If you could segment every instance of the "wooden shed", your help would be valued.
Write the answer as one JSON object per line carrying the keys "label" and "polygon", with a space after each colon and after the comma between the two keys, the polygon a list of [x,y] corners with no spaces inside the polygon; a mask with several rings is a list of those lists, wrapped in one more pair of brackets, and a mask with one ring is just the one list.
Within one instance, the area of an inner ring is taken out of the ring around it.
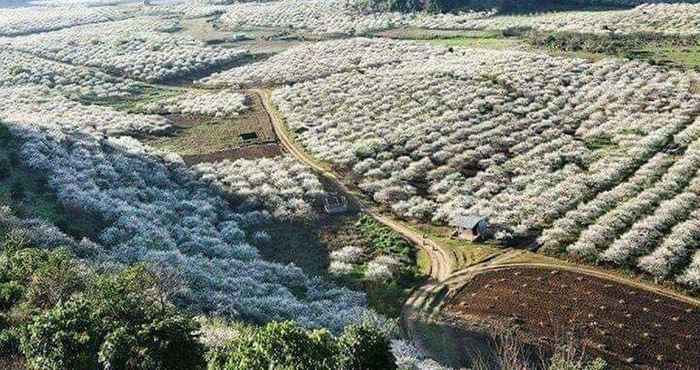
{"label": "wooden shed", "polygon": [[473,215],[460,215],[452,218],[449,225],[455,227],[457,236],[459,239],[466,240],[475,241],[484,237],[488,233],[489,227],[488,218],[483,216]]}

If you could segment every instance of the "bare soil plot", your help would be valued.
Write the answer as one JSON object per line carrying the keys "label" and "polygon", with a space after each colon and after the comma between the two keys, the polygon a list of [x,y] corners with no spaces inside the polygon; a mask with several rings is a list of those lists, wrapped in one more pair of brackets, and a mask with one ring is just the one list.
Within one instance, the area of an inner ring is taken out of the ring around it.
{"label": "bare soil plot", "polygon": [[700,334],[700,308],[663,296],[595,277],[564,271],[530,268],[511,268],[480,273],[471,279],[447,303],[446,310],[467,322],[491,325],[507,324],[516,326],[535,342],[549,347],[551,338],[560,337],[566,330],[573,330],[584,343],[587,352],[604,358],[614,368],[695,369],[700,365],[700,349],[697,345]]}
{"label": "bare soil plot", "polygon": [[249,110],[234,118],[218,119],[196,116],[169,116],[176,129],[173,134],[165,137],[160,137],[149,140],[149,144],[159,148],[180,154],[186,162],[191,163],[218,161],[226,159],[232,160],[243,158],[273,157],[280,154],[281,150],[277,144],[277,139],[268,114],[262,105],[260,96],[256,94],[248,94],[247,98],[250,105]]}

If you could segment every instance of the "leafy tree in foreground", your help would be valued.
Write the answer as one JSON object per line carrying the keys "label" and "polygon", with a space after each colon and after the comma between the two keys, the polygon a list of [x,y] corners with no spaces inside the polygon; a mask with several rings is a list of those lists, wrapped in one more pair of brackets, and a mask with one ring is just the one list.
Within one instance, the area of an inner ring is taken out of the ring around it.
{"label": "leafy tree in foreground", "polygon": [[396,369],[395,361],[390,349],[389,342],[380,331],[369,325],[349,326],[340,337],[335,337],[325,330],[309,331],[292,322],[272,322],[261,328],[255,329],[248,335],[241,335],[231,341],[225,346],[212,352],[210,356],[209,370],[263,370],[272,369],[295,370],[387,370]]}
{"label": "leafy tree in foreground", "polygon": [[23,357],[28,368],[52,370],[92,370],[96,369],[125,370],[194,370],[204,368],[204,348],[199,339],[199,326],[196,321],[178,311],[169,303],[170,289],[178,289],[172,277],[166,273],[144,265],[137,265],[113,274],[97,273],[82,265],[64,249],[50,250],[28,248],[22,236],[11,232],[0,238],[2,249],[0,256],[0,360]]}

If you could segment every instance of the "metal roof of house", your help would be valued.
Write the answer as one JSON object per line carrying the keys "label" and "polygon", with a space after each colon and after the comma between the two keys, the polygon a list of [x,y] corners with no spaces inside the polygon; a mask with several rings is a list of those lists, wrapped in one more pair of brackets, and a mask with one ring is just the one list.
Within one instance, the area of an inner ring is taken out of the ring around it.
{"label": "metal roof of house", "polygon": [[470,215],[459,215],[461,216],[456,216],[451,219],[449,225],[457,227],[468,228],[470,229],[478,225],[482,221],[486,220],[486,216]]}

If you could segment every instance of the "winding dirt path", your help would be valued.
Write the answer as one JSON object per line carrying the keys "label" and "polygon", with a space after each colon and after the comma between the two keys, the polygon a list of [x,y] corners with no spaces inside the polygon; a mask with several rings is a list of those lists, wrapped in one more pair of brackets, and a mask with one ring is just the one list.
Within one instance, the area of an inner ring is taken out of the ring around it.
{"label": "winding dirt path", "polygon": [[[260,95],[265,109],[269,115],[275,132],[283,148],[296,158],[310,167],[319,175],[334,182],[342,192],[364,212],[379,222],[389,227],[425,251],[430,259],[430,279],[425,285],[415,288],[402,309],[401,325],[405,336],[412,341],[429,356],[438,359],[454,358],[453,354],[437,353],[428,342],[438,337],[449,341],[462,334],[454,330],[454,326],[444,325],[441,321],[441,312],[447,299],[475,276],[482,273],[507,269],[530,268],[550,270],[555,269],[603,279],[625,286],[633,287],[676,300],[700,307],[700,300],[680,294],[665,288],[637,281],[593,268],[550,262],[522,262],[509,262],[527,252],[520,250],[506,249],[488,256],[474,265],[459,268],[455,257],[449,249],[413,230],[394,218],[381,212],[362,196],[351,190],[351,186],[327,165],[316,160],[290,137],[282,116],[271,101],[271,90],[255,89],[250,92]],[[436,324],[438,333],[426,334],[423,329],[426,322]],[[484,339],[476,335],[468,340],[478,347]]]}
{"label": "winding dirt path", "polygon": [[446,279],[453,271],[454,264],[450,253],[432,240],[425,238],[419,233],[407,227],[391,217],[382,213],[351,190],[349,186],[326,165],[316,160],[290,138],[282,116],[272,104],[270,90],[255,89],[250,92],[260,95],[264,106],[269,115],[276,134],[285,150],[297,159],[310,167],[319,175],[333,181],[349,200],[355,203],[361,211],[369,215],[379,222],[392,229],[424,250],[430,258],[430,276],[439,281]]}

